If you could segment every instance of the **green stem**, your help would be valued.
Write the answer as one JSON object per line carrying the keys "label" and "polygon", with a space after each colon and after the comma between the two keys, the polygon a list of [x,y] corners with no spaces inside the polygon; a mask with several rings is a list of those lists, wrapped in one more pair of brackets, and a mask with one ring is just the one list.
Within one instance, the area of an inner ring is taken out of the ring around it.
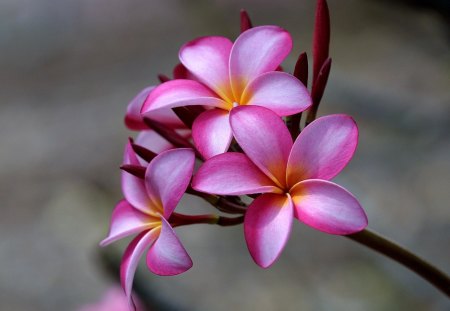
{"label": "green stem", "polygon": [[345,236],[376,251],[396,261],[413,271],[450,297],[450,277],[440,270],[426,261],[399,245],[387,239],[382,236],[367,229],[351,235]]}

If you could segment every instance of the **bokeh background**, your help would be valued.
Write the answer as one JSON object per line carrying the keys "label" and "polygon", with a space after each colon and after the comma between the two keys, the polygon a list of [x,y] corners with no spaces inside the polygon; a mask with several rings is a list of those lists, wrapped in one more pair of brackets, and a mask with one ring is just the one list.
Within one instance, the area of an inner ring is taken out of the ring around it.
{"label": "bokeh background", "polygon": [[[111,209],[120,197],[119,170],[124,143],[129,135],[122,122],[127,103],[142,88],[157,83],[156,73],[170,74],[180,45],[198,36],[217,34],[235,38],[239,31],[239,10],[246,7],[256,25],[276,24],[290,30],[295,42],[293,52],[283,65],[291,71],[297,54],[311,49],[315,0],[240,1],[132,0],[0,0],[0,21],[0,310],[11,311],[77,310],[81,305],[96,301],[117,281],[116,266],[126,243],[101,251],[96,244],[106,235]],[[360,129],[360,143],[353,161],[336,180],[359,198],[368,214],[371,228],[384,234],[450,272],[450,55],[449,6],[447,1],[416,1],[330,0],[332,27],[331,55],[334,63],[319,114],[346,113],[355,117]],[[194,261],[194,268],[181,276],[166,278],[154,276],[143,266],[138,270],[137,287],[152,310],[346,310],[450,310],[450,302],[442,294],[403,267],[345,238],[326,235],[296,223],[289,242],[279,261],[270,270],[262,270],[253,263],[246,249],[241,227],[223,228],[206,225],[179,229],[178,233]],[[196,213],[209,208],[199,200],[185,197],[183,209]]]}

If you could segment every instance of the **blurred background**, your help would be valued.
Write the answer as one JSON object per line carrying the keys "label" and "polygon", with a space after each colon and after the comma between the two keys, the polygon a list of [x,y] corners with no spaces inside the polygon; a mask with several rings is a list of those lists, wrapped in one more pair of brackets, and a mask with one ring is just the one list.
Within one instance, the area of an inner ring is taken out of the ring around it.
{"label": "blurred background", "polygon": [[[0,0],[0,192],[1,196],[0,239],[0,311],[78,310],[82,305],[97,301],[117,280],[116,266],[127,241],[101,251],[97,245],[106,234],[112,209],[121,196],[119,177],[123,146],[130,133],[122,123],[127,102],[143,88],[157,83],[157,73],[170,74],[180,46],[193,38],[204,35],[223,35],[235,38],[239,32],[239,10],[246,7],[255,25],[277,24],[290,31],[294,39],[294,50],[283,66],[290,72],[299,53],[307,50],[310,56],[315,0],[244,1],[122,0]],[[319,114],[346,113],[356,118],[360,131],[360,143],[354,159],[336,180],[357,196],[367,212],[371,228],[395,240],[450,273],[450,50],[449,5],[447,1],[421,1],[329,0],[332,28],[331,51],[333,67]],[[178,229],[178,233],[194,262],[194,267],[182,276],[164,278],[153,275],[142,264],[136,282],[146,304],[154,310],[346,310],[450,310],[449,299],[402,266],[345,238],[326,235],[295,222],[290,240],[278,262],[268,270],[262,270],[253,263],[246,249],[242,227],[225,228],[203,225]],[[194,213],[208,210],[202,201],[185,197],[183,209]]]}

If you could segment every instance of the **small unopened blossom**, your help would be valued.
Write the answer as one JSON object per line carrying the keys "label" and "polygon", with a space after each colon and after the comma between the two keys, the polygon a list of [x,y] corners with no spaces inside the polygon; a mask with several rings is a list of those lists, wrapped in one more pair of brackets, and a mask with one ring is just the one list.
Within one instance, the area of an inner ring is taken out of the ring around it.
{"label": "small unopened blossom", "polygon": [[327,233],[342,235],[350,234],[363,230],[367,225],[367,218],[356,198],[341,186],[329,181],[343,169],[352,157],[357,145],[358,131],[353,119],[344,115],[333,115],[320,118],[308,125],[300,134],[294,143],[288,130],[281,118],[267,108],[255,106],[243,106],[232,109],[230,117],[231,127],[235,138],[245,153],[230,152],[218,155],[205,162],[194,177],[192,187],[199,191],[216,194],[226,195],[261,194],[248,207],[244,222],[244,232],[249,251],[256,263],[262,267],[268,267],[277,259],[289,237],[293,217],[314,228]]}
{"label": "small unopened blossom", "polygon": [[[126,199],[119,202],[113,211],[109,234],[101,243],[102,247],[130,235],[137,235],[127,247],[122,260],[120,270],[121,283],[131,304],[131,289],[136,268],[142,255],[148,250],[146,260],[148,268],[154,273],[160,275],[176,275],[184,272],[192,266],[192,261],[168,221],[190,182],[194,166],[195,158],[193,150],[180,148],[162,152],[153,159],[148,165],[145,172],[145,180],[139,178],[126,172],[122,172],[122,190]],[[141,163],[128,142],[125,152],[124,164],[140,166]]]}
{"label": "small unopened blossom", "polygon": [[308,108],[311,104],[311,98],[305,86],[295,77],[287,73],[276,70],[292,49],[292,39],[288,32],[278,26],[260,26],[244,31],[233,44],[228,38],[217,36],[202,37],[187,43],[180,50],[179,57],[182,64],[194,78],[192,79],[177,79],[166,82],[156,87],[148,96],[142,108],[141,112],[145,117],[168,108],[193,105],[211,106],[215,108],[203,112],[195,121],[192,128],[192,135],[195,145],[205,159],[227,151],[233,138],[229,120],[229,113],[234,107],[242,105],[257,105],[269,108],[280,116],[292,115]]}

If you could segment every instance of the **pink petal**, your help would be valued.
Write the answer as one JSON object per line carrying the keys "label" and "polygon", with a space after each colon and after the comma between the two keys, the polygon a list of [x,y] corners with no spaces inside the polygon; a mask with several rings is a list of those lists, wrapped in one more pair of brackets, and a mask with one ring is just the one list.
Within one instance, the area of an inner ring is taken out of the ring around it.
{"label": "pink petal", "polygon": [[221,109],[211,109],[200,114],[194,121],[192,129],[192,136],[196,147],[203,157],[207,159],[215,155],[226,152],[229,148],[232,137],[231,128],[229,122],[229,112]]}
{"label": "pink petal", "polygon": [[129,245],[125,251],[121,264],[120,269],[120,275],[122,288],[123,288],[128,299],[130,307],[133,309],[133,303],[131,299],[132,288],[134,276],[136,270],[140,259],[144,253],[158,237],[160,232],[160,227],[159,227],[152,230],[144,232],[137,236]]}
{"label": "pink petal", "polygon": [[191,178],[195,161],[195,155],[193,150],[188,148],[180,148],[162,152],[151,161],[146,172],[145,183],[149,196],[156,197],[163,209],[164,216],[166,219],[170,216],[186,190]]}
{"label": "pink petal", "polygon": [[295,185],[290,191],[296,212],[296,216],[299,220],[316,229],[331,234],[343,235],[355,233],[364,229],[368,223],[367,216],[356,198],[349,192],[340,186],[331,182],[317,179],[313,179],[303,181]]}
{"label": "pink petal", "polygon": [[305,110],[312,104],[312,100],[306,87],[295,77],[287,73],[274,71],[260,75],[252,81],[250,83],[245,89],[241,99],[242,104],[263,106],[275,112],[280,116],[285,116],[294,114]]}
{"label": "pink petal", "polygon": [[184,124],[178,117],[174,112],[172,109],[159,109],[146,113],[145,117],[146,117],[164,124],[169,127],[172,128],[176,129],[183,128],[187,128]]}
{"label": "pink petal", "polygon": [[270,266],[278,258],[286,243],[289,237],[292,223],[293,213],[292,201],[288,195],[276,194],[263,194],[253,201],[246,212],[244,224],[244,230],[246,242],[251,255],[255,262],[261,267],[266,268]]}
{"label": "pink petal", "polygon": [[230,114],[230,120],[231,126],[234,136],[239,144],[250,159],[269,177],[283,189],[286,181],[286,166],[288,158],[292,145],[292,139],[290,134],[282,119],[269,109],[262,107],[250,105],[251,106],[239,106],[233,109]]}
{"label": "pink petal", "polygon": [[179,240],[174,231],[166,220],[162,218],[162,225],[161,232],[159,237],[150,249],[147,255],[147,259],[146,260],[148,268],[154,273],[158,275],[167,276],[176,275],[184,272],[191,268],[193,264],[191,259]]}
{"label": "pink petal", "polygon": [[233,44],[228,38],[216,36],[209,36],[207,37],[202,37],[189,42],[180,49],[179,58],[182,63],[190,72],[196,76],[197,80],[203,83],[216,92],[219,96],[230,102],[233,98],[230,86],[229,75],[229,61],[231,49]]}
{"label": "pink petal", "polygon": [[288,55],[292,48],[292,40],[290,34],[285,30],[276,26],[261,26],[252,28],[244,32],[238,37],[233,46],[230,57],[230,73],[232,89],[236,99],[238,101],[246,85],[260,74],[270,71],[274,71]]}
{"label": "pink petal", "polygon": [[358,135],[358,130],[355,122],[351,117],[344,115],[329,115],[331,116],[322,117],[314,121],[305,128],[299,135],[294,144],[289,158],[287,171],[288,177],[288,184],[291,186],[304,179],[320,179],[329,180],[336,176],[346,165],[352,157],[357,147]]}
{"label": "pink petal", "polygon": [[232,152],[228,152],[211,158],[202,165],[194,177],[192,183],[192,188],[198,191],[214,194],[227,195],[237,195],[271,192],[278,192],[280,191],[272,181],[254,165],[248,157],[242,153]]}
{"label": "pink petal", "polygon": [[110,227],[108,235],[100,244],[102,247],[114,242],[125,237],[136,233],[141,232],[151,227],[153,218],[150,216],[139,211],[132,206],[125,200],[121,200],[116,206],[112,214]]}
{"label": "pink petal", "polygon": [[144,130],[146,131],[141,131],[136,138],[135,141],[136,144],[144,147],[154,152],[155,153],[162,153],[160,152],[167,150],[172,149],[175,147],[174,146],[153,130]]}
{"label": "pink petal", "polygon": [[[122,191],[127,201],[133,206],[138,209],[142,212],[149,214],[153,214],[152,208],[156,205],[148,195],[146,190],[144,181],[141,179],[129,173],[122,171],[121,175],[121,179]],[[128,142],[125,148],[125,152],[123,164],[137,165],[141,165],[135,153],[132,148],[130,143]]]}
{"label": "pink petal", "polygon": [[[132,130],[144,130],[149,128],[143,121],[141,114],[141,110],[144,103],[151,91],[156,87],[150,86],[141,91],[129,104],[127,108],[127,112],[125,118],[125,123],[128,128]],[[168,126],[176,128],[180,128],[184,127],[184,125],[175,114],[171,109],[161,109],[148,114],[147,117],[165,124]]]}
{"label": "pink petal", "polygon": [[147,125],[143,121],[140,111],[144,102],[150,93],[155,87],[151,86],[144,89],[128,104],[125,119],[125,124],[129,129],[134,130],[139,130],[148,129]]}
{"label": "pink petal", "polygon": [[160,85],[153,90],[147,98],[142,108],[141,113],[145,116],[151,116],[153,112],[162,108],[169,108],[192,105],[201,105],[212,106],[222,108],[226,108],[230,105],[218,98],[216,94],[199,82],[191,80],[183,80],[171,80]]}

